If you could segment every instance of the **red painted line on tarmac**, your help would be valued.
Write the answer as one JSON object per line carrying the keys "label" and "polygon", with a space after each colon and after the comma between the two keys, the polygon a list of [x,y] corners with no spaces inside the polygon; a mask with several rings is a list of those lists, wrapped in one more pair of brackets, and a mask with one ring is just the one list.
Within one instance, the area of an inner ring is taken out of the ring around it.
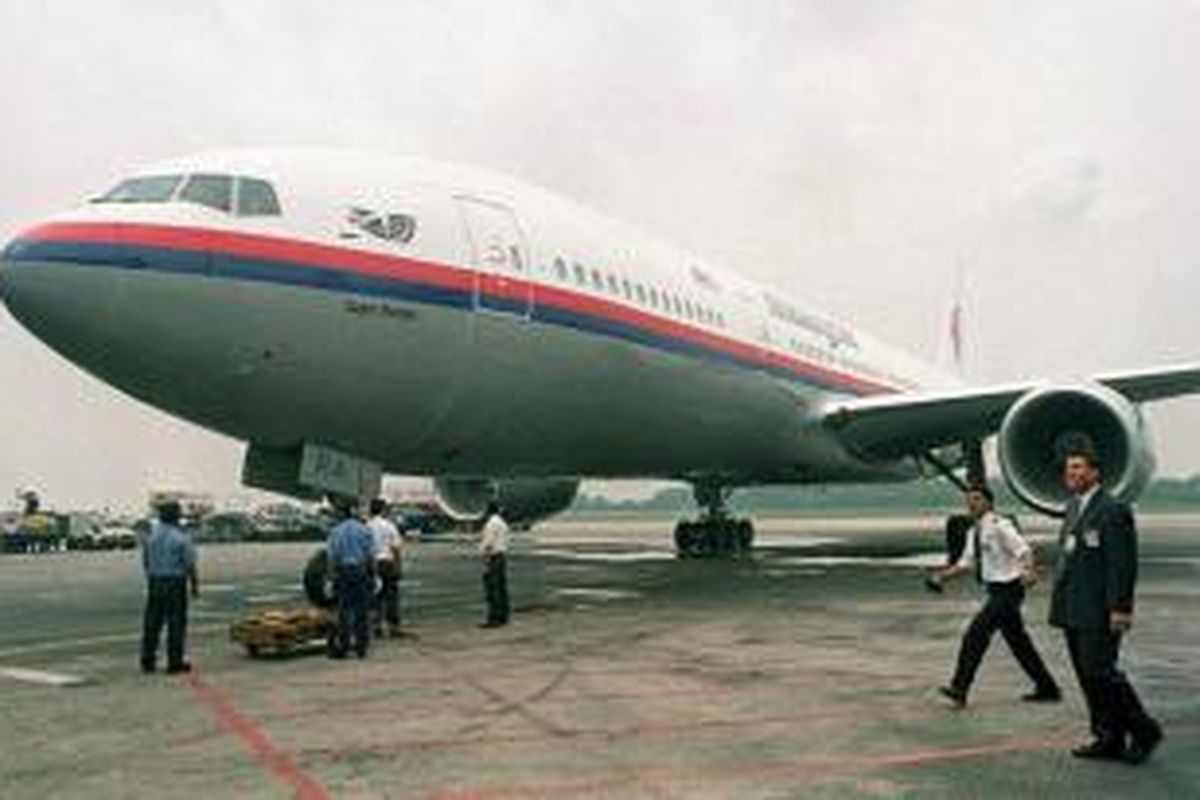
{"label": "red painted line on tarmac", "polygon": [[815,760],[808,763],[790,764],[768,763],[729,768],[711,772],[650,770],[631,775],[583,780],[486,787],[459,787],[434,791],[423,796],[423,800],[502,800],[565,796],[579,794],[598,794],[619,796],[621,792],[648,790],[668,786],[677,788],[689,785],[710,785],[715,782],[725,783],[741,780],[797,780],[835,777],[840,773],[870,771],[890,767],[917,767],[923,765],[991,756],[1014,752],[1063,747],[1061,741],[1039,738],[967,747],[872,756],[849,756]]}
{"label": "red painted line on tarmac", "polygon": [[192,673],[187,682],[195,697],[227,732],[238,738],[253,757],[262,767],[295,790],[294,796],[300,800],[328,800],[329,796],[325,788],[284,753],[275,747],[262,729],[238,710],[230,698]]}
{"label": "red painted line on tarmac", "polygon": [[[1065,750],[1068,740],[1064,734],[1019,738],[976,745],[885,754],[832,756],[798,763],[761,762],[720,767],[711,771],[639,770],[634,774],[599,778],[529,784],[446,788],[426,793],[422,800],[530,800],[530,798],[596,794],[618,796],[631,791],[641,791],[747,780],[761,782],[765,780],[813,780],[891,768],[918,768],[923,766],[985,758],[1014,753],[1047,750]],[[1196,733],[1200,728],[1193,726],[1168,728],[1173,735]]]}

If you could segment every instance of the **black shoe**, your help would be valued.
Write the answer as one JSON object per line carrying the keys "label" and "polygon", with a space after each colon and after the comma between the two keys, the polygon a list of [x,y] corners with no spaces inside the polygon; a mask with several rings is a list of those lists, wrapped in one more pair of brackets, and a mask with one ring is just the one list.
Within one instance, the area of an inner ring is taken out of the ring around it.
{"label": "black shoe", "polygon": [[156,671],[156,667],[154,662],[149,662],[143,661],[140,665],[141,672],[144,674],[151,674]]}
{"label": "black shoe", "polygon": [[477,627],[484,629],[496,628],[500,627],[504,624],[497,621],[490,621],[482,623]]}
{"label": "black shoe", "polygon": [[367,655],[367,651],[365,649],[356,650],[356,655],[359,660],[365,659]]}
{"label": "black shoe", "polygon": [[1134,765],[1142,764],[1149,758],[1163,739],[1163,733],[1161,727],[1156,723],[1151,723],[1152,727],[1145,733],[1140,736],[1133,737],[1132,742],[1125,752],[1124,757],[1127,762]]}
{"label": "black shoe", "polygon": [[942,696],[951,701],[956,708],[963,708],[966,704],[966,694],[954,688],[946,686],[938,687],[938,691]]}
{"label": "black shoe", "polygon": [[1071,754],[1077,758],[1105,760],[1121,760],[1124,756],[1124,749],[1119,741],[1098,739],[1085,745],[1077,746],[1071,750]]}
{"label": "black shoe", "polygon": [[177,674],[188,673],[192,671],[192,665],[189,661],[184,661],[179,663],[168,666],[166,670],[167,674]]}
{"label": "black shoe", "polygon": [[1056,688],[1052,689],[1039,689],[1021,696],[1022,701],[1034,703],[1055,703],[1060,702],[1062,698],[1061,691]]}
{"label": "black shoe", "polygon": [[328,658],[334,660],[342,660],[346,658],[346,652],[339,650],[330,650],[326,652]]}

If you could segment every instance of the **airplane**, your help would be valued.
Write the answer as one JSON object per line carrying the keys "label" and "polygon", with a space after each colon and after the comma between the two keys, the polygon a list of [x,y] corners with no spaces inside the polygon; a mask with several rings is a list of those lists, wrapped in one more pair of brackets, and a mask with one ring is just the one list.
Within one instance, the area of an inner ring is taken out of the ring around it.
{"label": "airplane", "polygon": [[911,480],[940,474],[959,483],[983,478],[982,442],[995,434],[1000,469],[1018,498],[1041,513],[1062,514],[1066,499],[1057,464],[1068,437],[1087,436],[1101,457],[1110,491],[1134,500],[1153,474],[1154,457],[1140,404],[1200,391],[1200,362],[1102,375],[1081,381],[1032,381],[979,387],[798,301],[540,188],[477,169],[411,158],[319,149],[256,149],[203,153],[140,167],[92,201],[20,232],[0,254],[0,296],[16,319],[65,358],[139,400],[247,443],[241,479],[247,485],[306,498],[347,479],[370,492],[383,472],[432,477],[442,505],[460,517],[477,516],[494,496],[512,522],[536,520],[568,508],[583,478],[665,478],[691,483],[701,515],[674,528],[680,555],[737,553],[753,545],[753,525],[727,511],[729,492],[748,485]]}

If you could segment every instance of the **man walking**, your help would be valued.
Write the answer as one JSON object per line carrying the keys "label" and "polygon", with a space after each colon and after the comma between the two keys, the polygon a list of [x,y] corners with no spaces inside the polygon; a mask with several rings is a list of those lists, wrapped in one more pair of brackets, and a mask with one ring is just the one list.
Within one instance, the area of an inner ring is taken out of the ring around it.
{"label": "man walking", "polygon": [[506,574],[506,555],[508,547],[509,527],[501,515],[498,504],[493,500],[489,504],[485,513],[485,521],[479,547],[484,563],[483,581],[485,597],[486,615],[481,627],[492,628],[504,626],[508,622],[510,613]]}
{"label": "man walking", "polygon": [[1050,624],[1063,629],[1074,670],[1088,706],[1093,741],[1071,750],[1079,758],[1120,759],[1139,765],[1148,758],[1163,738],[1162,728],[1145,711],[1133,687],[1117,665],[1122,635],[1132,627],[1137,565],[1137,541],[1133,514],[1128,505],[1112,498],[1101,485],[1099,460],[1091,446],[1078,446],[1068,454],[1065,464],[1065,482],[1072,494],[1059,537],[1060,551],[1050,609]]}
{"label": "man walking", "polygon": [[931,577],[932,584],[939,588],[948,579],[972,572],[986,588],[987,599],[968,627],[961,642],[955,673],[949,685],[938,690],[958,707],[964,706],[975,675],[995,631],[999,630],[1022,668],[1034,684],[1034,690],[1021,698],[1031,702],[1058,702],[1061,697],[1060,690],[1038,653],[1025,627],[1021,610],[1026,586],[1032,584],[1035,576],[1032,550],[1010,520],[993,511],[994,496],[987,486],[968,489],[965,500],[973,525],[968,531],[962,555],[957,563],[937,571]]}
{"label": "man walking", "polygon": [[369,617],[374,543],[370,532],[357,517],[354,502],[341,499],[336,507],[342,520],[332,528],[328,537],[327,548],[330,568],[333,572],[337,606],[337,625],[330,638],[328,653],[330,658],[341,659],[346,657],[352,640],[357,657],[364,659],[368,651],[370,632]]}
{"label": "man walking", "polygon": [[164,622],[167,628],[167,672],[171,674],[184,673],[191,670],[191,664],[184,659],[189,582],[193,598],[199,595],[196,552],[190,537],[180,529],[181,507],[177,501],[167,501],[158,508],[159,519],[152,523],[150,532],[143,544],[142,555],[143,568],[147,583],[147,594],[144,612],[141,648],[141,669],[145,674],[156,670],[156,655]]}
{"label": "man walking", "polygon": [[388,505],[382,498],[376,498],[370,503],[371,516],[367,524],[372,536],[376,573],[380,581],[380,587],[375,607],[375,636],[382,638],[385,632],[384,625],[386,621],[388,636],[400,637],[399,581],[402,567],[402,538],[395,524],[385,514]]}

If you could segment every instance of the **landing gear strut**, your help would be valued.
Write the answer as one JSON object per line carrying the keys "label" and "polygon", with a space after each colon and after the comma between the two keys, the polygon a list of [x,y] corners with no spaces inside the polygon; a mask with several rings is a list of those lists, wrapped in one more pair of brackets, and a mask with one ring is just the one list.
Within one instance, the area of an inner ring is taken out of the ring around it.
{"label": "landing gear strut", "polygon": [[693,485],[694,499],[703,509],[699,519],[694,521],[684,520],[677,523],[674,534],[676,549],[679,557],[714,557],[744,554],[751,549],[754,538],[754,529],[751,520],[731,517],[725,504],[731,490],[719,485],[706,483]]}

